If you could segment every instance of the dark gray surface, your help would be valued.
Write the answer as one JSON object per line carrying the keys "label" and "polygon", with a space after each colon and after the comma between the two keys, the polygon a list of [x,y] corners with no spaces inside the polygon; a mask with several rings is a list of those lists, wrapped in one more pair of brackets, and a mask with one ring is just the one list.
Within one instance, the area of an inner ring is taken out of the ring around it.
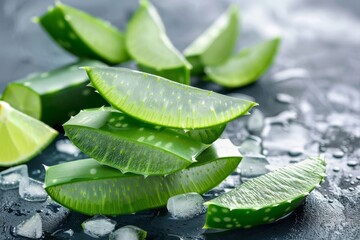
{"label": "dark gray surface", "polygon": [[[358,1],[324,1],[276,0],[238,1],[242,14],[242,32],[239,46],[244,46],[272,36],[282,35],[283,42],[280,54],[272,69],[255,84],[245,88],[229,91],[211,83],[200,82],[195,79],[192,84],[224,93],[241,93],[254,97],[260,104],[259,108],[268,118],[286,110],[296,114],[296,118],[282,125],[277,121],[273,124],[268,124],[269,134],[263,131],[261,137],[267,158],[272,169],[304,158],[308,155],[324,154],[328,163],[327,181],[308,197],[304,205],[287,218],[276,223],[247,230],[239,230],[216,233],[203,233],[202,227],[204,215],[189,221],[179,221],[171,220],[164,210],[147,212],[115,218],[119,226],[133,224],[148,230],[150,239],[176,239],[182,238],[222,239],[360,239],[360,181],[355,178],[360,175],[360,56],[360,6]],[[46,10],[49,1],[2,0],[0,4],[0,92],[5,87],[6,83],[25,76],[30,73],[49,70],[70,62],[75,59],[54,44],[38,26],[30,22],[31,17],[39,15]],[[174,1],[154,1],[163,19],[170,37],[176,46],[181,50],[208,26],[228,5],[230,1]],[[0,238],[11,238],[10,228],[32,215],[30,211],[43,209],[42,218],[47,212],[45,203],[27,203],[17,198],[15,191],[5,192],[0,190]],[[128,18],[136,7],[137,1],[71,1],[73,5],[110,21],[117,26],[124,30]],[[60,231],[53,236],[49,235],[55,229],[73,229],[75,233],[73,239],[89,238],[82,233],[80,224],[89,217],[74,213],[67,214],[62,208],[59,214],[50,211],[47,219],[46,238],[65,239],[70,237]],[[42,163],[50,165],[75,158],[64,154],[59,154],[53,144],[40,156],[28,163],[31,172],[41,168]],[[246,118],[230,123],[224,136],[231,138],[234,143],[239,144],[250,134],[245,128]],[[295,102],[288,104],[276,101],[277,93],[285,93],[294,97]],[[282,81],[278,81],[285,72],[295,68],[298,69]],[[220,188],[210,193],[207,197],[212,197],[224,189]],[[297,157],[290,151],[305,148]],[[344,156],[340,158],[333,157],[340,150],[344,152]],[[42,172],[31,176],[41,180],[44,176]],[[358,164],[352,168],[346,164],[350,161],[354,161]],[[240,175],[233,175],[240,182]]]}

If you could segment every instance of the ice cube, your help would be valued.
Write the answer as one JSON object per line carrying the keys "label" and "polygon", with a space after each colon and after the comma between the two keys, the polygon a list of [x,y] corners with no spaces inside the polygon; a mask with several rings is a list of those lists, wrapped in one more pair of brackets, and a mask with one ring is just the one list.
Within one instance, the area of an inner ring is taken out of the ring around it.
{"label": "ice cube", "polygon": [[251,114],[248,120],[247,124],[247,128],[250,132],[255,133],[260,133],[264,127],[264,119],[265,121],[264,115],[260,110],[256,109],[254,109]]}
{"label": "ice cube", "polygon": [[56,142],[56,147],[57,151],[71,155],[75,156],[75,157],[79,155],[80,151],[77,147],[73,145],[71,141],[67,139],[63,139]]}
{"label": "ice cube", "polygon": [[94,217],[90,219],[89,219],[82,223],[82,227],[85,233],[90,236],[96,238],[105,236],[109,234],[115,229],[116,221],[114,221],[106,217],[101,215],[98,215]]}
{"label": "ice cube", "polygon": [[20,182],[19,187],[19,194],[21,198],[27,201],[37,202],[46,201],[48,197],[48,195],[44,189],[43,187],[43,183],[34,179],[27,177],[23,177]]}
{"label": "ice cube", "polygon": [[205,211],[205,207],[203,205],[204,201],[202,197],[202,196],[197,193],[185,193],[187,194],[182,194],[174,196],[169,198],[167,202],[167,208],[170,213],[174,218],[183,219],[190,219],[204,212]]}
{"label": "ice cube", "polygon": [[34,215],[29,219],[22,222],[17,226],[15,227],[14,234],[20,236],[34,239],[38,239],[42,237],[42,223],[41,216],[37,213]]}
{"label": "ice cube", "polygon": [[142,229],[132,225],[129,225],[122,227],[115,231],[110,234],[109,239],[110,240],[142,240],[146,239],[147,233],[147,232]]}
{"label": "ice cube", "polygon": [[264,156],[260,154],[252,154],[250,155],[246,155],[242,160],[239,167],[240,169],[241,175],[241,179],[243,180],[247,180],[250,178],[252,178],[260,176],[269,172],[270,171],[266,168],[269,164],[269,163],[265,157],[266,156]]}
{"label": "ice cube", "polygon": [[0,187],[2,190],[6,190],[13,189],[17,188],[21,179],[23,176],[26,177],[28,176],[28,170],[27,165],[18,165],[20,166],[13,167],[8,169],[1,172],[0,173]]}

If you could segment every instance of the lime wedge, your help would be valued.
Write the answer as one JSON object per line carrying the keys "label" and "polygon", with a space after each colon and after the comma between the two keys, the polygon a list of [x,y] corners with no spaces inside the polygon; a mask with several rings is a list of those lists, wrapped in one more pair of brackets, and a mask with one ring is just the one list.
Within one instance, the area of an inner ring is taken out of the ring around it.
{"label": "lime wedge", "polygon": [[205,203],[208,207],[205,228],[217,228],[221,229],[244,228],[248,228],[257,225],[270,223],[288,214],[301,204],[304,199],[310,192],[316,188],[326,175],[326,163],[324,159],[318,158],[310,158],[301,162],[281,168],[257,178],[252,179],[240,185],[235,189]]}
{"label": "lime wedge", "polygon": [[0,155],[0,166],[10,166],[26,162],[39,153],[52,142],[53,139],[57,136],[57,132],[43,123],[14,109],[7,103],[3,101],[0,101],[0,144],[1,148]]}
{"label": "lime wedge", "polygon": [[173,128],[191,129],[206,128],[224,124],[242,115],[247,114],[250,109],[258,104],[253,102],[223,95],[214,92],[196,88],[165,79],[157,76],[123,68],[97,67],[87,67],[86,70],[90,78],[91,83],[98,91],[112,106],[133,117],[152,124]]}
{"label": "lime wedge", "polygon": [[74,115],[84,108],[100,107],[108,104],[99,94],[95,93],[93,88],[88,87],[89,81],[88,77],[80,67],[85,66],[103,66],[106,64],[93,60],[82,60],[75,63],[64,66],[49,72],[39,73],[8,84],[4,91],[3,100],[7,102],[16,109],[26,114],[42,121],[51,126],[62,124]]}
{"label": "lime wedge", "polygon": [[48,9],[50,10],[42,16],[36,19],[52,38],[62,47],[69,52],[81,58],[97,59],[110,64],[117,64],[128,60],[128,55],[125,48],[125,42],[124,35],[112,25],[105,21],[94,17],[86,13],[61,3],[57,2],[56,6]]}
{"label": "lime wedge", "polygon": [[276,38],[271,40],[261,43],[255,46],[244,49],[234,56],[229,58],[227,61],[222,64],[215,66],[209,66],[205,68],[205,72],[210,79],[216,83],[225,87],[232,88],[240,87],[248,85],[256,81],[271,65],[276,56],[280,43],[280,38]]}
{"label": "lime wedge", "polygon": [[190,71],[194,74],[198,74],[202,73],[204,66],[212,66],[220,64],[226,61],[232,54],[238,38],[239,32],[239,11],[237,5],[231,5],[227,11],[223,14],[201,35],[184,50],[184,54],[189,62],[193,65],[193,69]]}
{"label": "lime wedge", "polygon": [[150,176],[144,179],[144,176],[129,173],[123,174],[118,170],[103,165],[92,159],[75,161],[49,167],[46,171],[45,188],[51,198],[66,207],[75,211],[90,215],[100,214],[109,215],[114,215],[132,213],[143,210],[165,206],[169,197],[176,195],[191,192],[203,193],[218,185],[223,180],[236,168],[242,158],[237,149],[229,140],[219,140],[197,157],[197,162],[191,165],[186,169],[167,176]]}
{"label": "lime wedge", "polygon": [[126,35],[126,46],[129,53],[143,71],[162,76],[181,83],[188,84],[190,83],[190,70],[191,66],[176,48],[172,44],[166,34],[164,26],[158,13],[154,6],[146,0],[141,0],[140,5],[128,24]]}
{"label": "lime wedge", "polygon": [[118,169],[124,172],[130,172],[145,175],[166,175],[183,169],[195,161],[196,156],[206,149],[208,146],[197,141],[185,134],[178,134],[170,129],[156,127],[151,125],[145,124],[130,117],[116,110],[108,108],[101,108],[82,111],[63,125],[67,135],[74,144],[86,154],[104,164]]}

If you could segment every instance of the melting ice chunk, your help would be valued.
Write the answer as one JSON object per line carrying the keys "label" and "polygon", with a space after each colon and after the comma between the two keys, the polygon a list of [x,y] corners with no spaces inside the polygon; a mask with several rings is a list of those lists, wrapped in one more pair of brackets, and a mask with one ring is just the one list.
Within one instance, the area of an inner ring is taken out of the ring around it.
{"label": "melting ice chunk", "polygon": [[0,187],[2,190],[6,190],[13,189],[17,188],[22,177],[28,177],[28,170],[27,165],[18,165],[20,166],[13,167],[8,169],[1,172],[0,173]]}
{"label": "melting ice chunk", "polygon": [[29,219],[22,222],[17,226],[16,226],[14,231],[15,235],[21,236],[34,239],[38,239],[42,237],[42,223],[41,216],[37,213]]}
{"label": "melting ice chunk", "polygon": [[170,213],[174,218],[185,219],[190,219],[204,212],[205,211],[205,207],[203,205],[204,201],[202,197],[202,196],[197,193],[185,193],[187,194],[182,194],[174,196],[168,199],[167,204],[167,208]]}
{"label": "melting ice chunk", "polygon": [[115,231],[110,234],[109,239],[110,240],[143,240],[146,238],[147,234],[147,232],[142,229],[132,225],[129,225],[122,227]]}
{"label": "melting ice chunk", "polygon": [[269,164],[269,163],[265,157],[266,156],[264,156],[260,154],[253,154],[249,155],[246,155],[241,162],[239,168],[240,168],[241,176],[242,180],[247,180],[250,178],[252,178],[260,176],[269,172],[270,171],[266,168]]}
{"label": "melting ice chunk", "polygon": [[48,194],[46,192],[43,187],[43,183],[34,179],[27,177],[23,177],[20,182],[19,187],[19,194],[21,198],[27,201],[38,202],[44,201],[48,198]]}
{"label": "melting ice chunk", "polygon": [[256,109],[254,109],[249,118],[247,124],[247,128],[250,132],[255,133],[260,133],[262,130],[264,126],[264,119],[265,121],[264,115],[260,110]]}
{"label": "melting ice chunk", "polygon": [[109,234],[115,229],[116,221],[114,221],[106,217],[101,215],[98,215],[94,217],[90,219],[89,219],[82,223],[82,227],[87,235],[97,238],[97,237],[101,237],[105,236]]}
{"label": "melting ice chunk", "polygon": [[75,157],[79,155],[80,151],[77,147],[72,144],[70,140],[66,139],[62,140],[60,140],[56,142],[56,147],[57,151],[71,155],[75,156]]}

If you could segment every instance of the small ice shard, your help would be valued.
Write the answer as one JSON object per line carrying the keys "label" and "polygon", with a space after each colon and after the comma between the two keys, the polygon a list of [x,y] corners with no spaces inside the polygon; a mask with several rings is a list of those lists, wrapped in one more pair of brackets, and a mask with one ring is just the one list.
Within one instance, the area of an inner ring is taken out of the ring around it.
{"label": "small ice shard", "polygon": [[81,224],[83,229],[86,234],[92,237],[96,238],[105,236],[109,234],[114,230],[117,222],[106,217],[101,215],[97,215],[97,216],[87,220]]}
{"label": "small ice shard", "polygon": [[264,156],[260,154],[251,154],[244,156],[244,157],[239,166],[241,174],[241,178],[242,180],[246,180],[263,175],[269,172],[268,168],[266,167],[270,164],[269,163],[265,157],[266,156]]}
{"label": "small ice shard", "polygon": [[19,194],[21,198],[27,201],[35,202],[39,202],[46,201],[48,197],[48,195],[44,189],[43,187],[43,183],[34,179],[27,177],[23,177],[20,182],[19,187]]}
{"label": "small ice shard", "polygon": [[110,234],[109,239],[110,240],[142,240],[146,239],[147,233],[147,232],[142,229],[132,225],[129,225],[122,227],[115,231]]}
{"label": "small ice shard", "polygon": [[15,235],[25,237],[34,239],[38,239],[42,237],[42,223],[41,216],[37,213],[34,215],[29,219],[22,222],[17,226],[15,228],[14,233]]}
{"label": "small ice shard", "polygon": [[63,139],[56,142],[56,147],[57,151],[71,155],[75,156],[75,157],[79,155],[80,153],[80,149],[79,149],[74,145],[73,145],[71,141],[67,139]]}
{"label": "small ice shard", "polygon": [[255,136],[254,137],[250,137],[243,141],[239,147],[239,150],[241,154],[257,154],[261,153],[262,149],[261,144],[261,139]]}
{"label": "small ice shard", "polygon": [[28,170],[27,165],[18,165],[20,166],[13,167],[8,169],[1,172],[0,173],[0,188],[3,190],[16,189],[19,185],[19,183],[22,177],[28,177]]}
{"label": "small ice shard", "polygon": [[264,117],[263,113],[259,110],[258,109],[254,109],[251,114],[247,122],[247,128],[250,132],[254,133],[258,133],[261,132],[264,126]]}
{"label": "small ice shard", "polygon": [[204,213],[205,209],[204,205],[203,207],[204,200],[200,194],[196,193],[192,192],[194,193],[187,193],[173,196],[168,199],[167,204],[167,208],[173,218],[182,219],[190,219],[200,214]]}

